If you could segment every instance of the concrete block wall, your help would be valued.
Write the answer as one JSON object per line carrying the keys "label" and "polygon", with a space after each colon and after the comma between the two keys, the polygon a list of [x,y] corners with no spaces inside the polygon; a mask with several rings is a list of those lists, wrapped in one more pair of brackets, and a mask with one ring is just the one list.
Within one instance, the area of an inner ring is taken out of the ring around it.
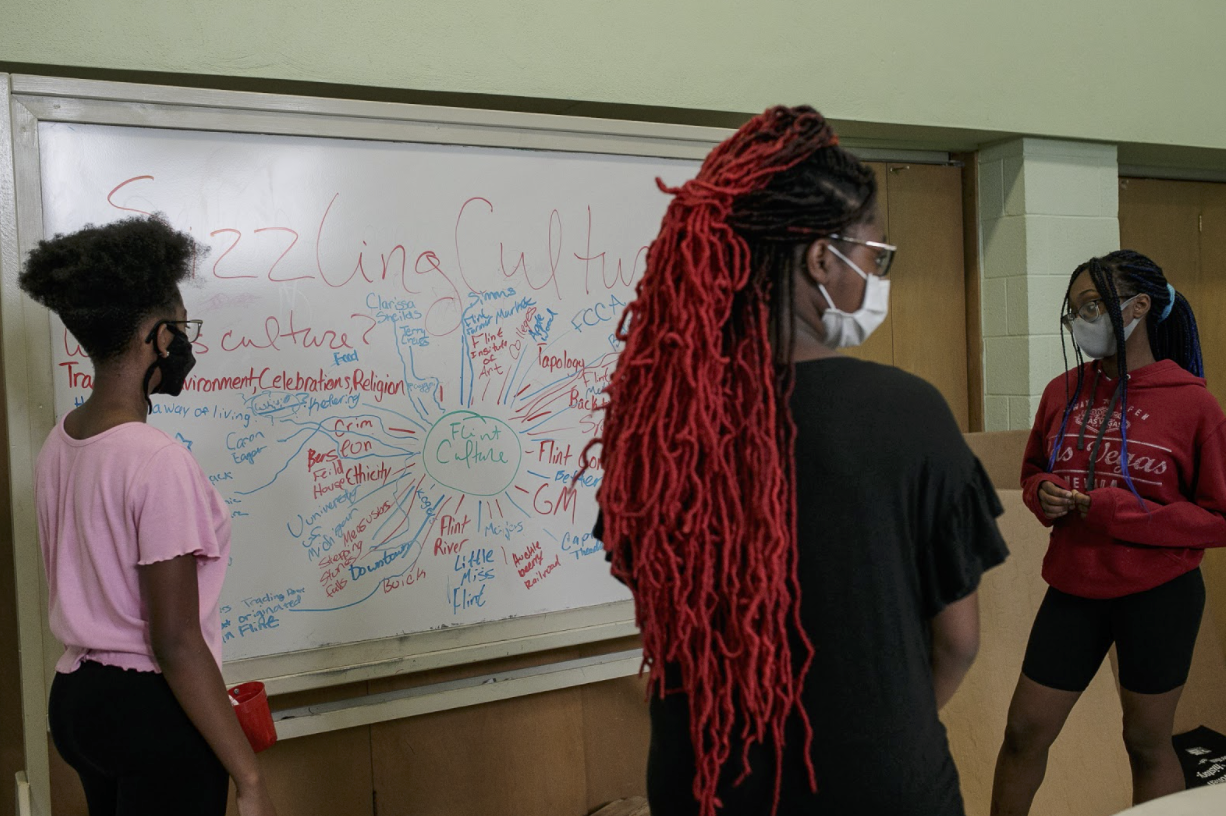
{"label": "concrete block wall", "polygon": [[1080,262],[1119,248],[1118,203],[1118,173],[1116,146],[1046,139],[1022,138],[986,148],[979,153],[979,182],[981,281],[986,431],[1029,429],[1045,385],[1063,369],[1059,317],[1070,274]]}

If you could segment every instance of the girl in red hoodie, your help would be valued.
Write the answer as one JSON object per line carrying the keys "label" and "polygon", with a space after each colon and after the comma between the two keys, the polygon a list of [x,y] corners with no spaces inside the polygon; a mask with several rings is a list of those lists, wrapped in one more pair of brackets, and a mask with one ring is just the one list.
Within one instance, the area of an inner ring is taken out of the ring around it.
{"label": "girl in red hoodie", "polygon": [[1197,326],[1190,306],[1149,258],[1133,251],[1118,251],[1080,265],[1071,276],[1062,324],[1071,330],[1080,365],[1046,386],[1026,451],[1022,477],[1024,501],[1044,525],[1053,528],[1042,572],[1050,587],[1035,620],[996,767],[992,816],[1026,814],[1045,773],[1048,752],[1073,706],[1098,669],[1111,644],[1116,643],[1125,741],[1132,771],[1134,804],[1184,789],[1183,777],[1171,740],[1175,710],[1188,673],[1205,598],[1199,566],[1205,548],[1226,544],[1226,417],[1205,386]]}

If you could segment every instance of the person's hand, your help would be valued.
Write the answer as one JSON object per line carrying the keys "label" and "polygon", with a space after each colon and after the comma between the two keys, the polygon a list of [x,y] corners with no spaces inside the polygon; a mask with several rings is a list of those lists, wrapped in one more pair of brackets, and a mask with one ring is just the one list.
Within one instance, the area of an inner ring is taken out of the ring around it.
{"label": "person's hand", "polygon": [[1076,508],[1083,519],[1087,517],[1091,506],[1092,497],[1088,494],[1073,491],[1072,495],[1072,499]]}
{"label": "person's hand", "polygon": [[236,799],[240,816],[277,816],[275,807],[269,795],[266,786],[261,782],[242,785],[237,785],[237,794]]}
{"label": "person's hand", "polygon": [[1042,481],[1039,487],[1038,494],[1041,508],[1048,519],[1058,519],[1067,515],[1075,506],[1074,497],[1075,493],[1061,488],[1051,481]]}

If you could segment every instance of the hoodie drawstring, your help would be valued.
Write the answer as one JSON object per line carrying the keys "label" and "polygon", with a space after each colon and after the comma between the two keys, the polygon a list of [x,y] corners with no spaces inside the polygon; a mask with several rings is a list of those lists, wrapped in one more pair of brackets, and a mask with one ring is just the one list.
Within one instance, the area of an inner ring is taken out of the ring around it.
{"label": "hoodie drawstring", "polygon": [[1097,391],[1101,377],[1101,370],[1096,367],[1091,396],[1089,403],[1084,413],[1077,441],[1077,451],[1085,451],[1085,437],[1090,416],[1091,411],[1096,403],[1097,399]]}
{"label": "hoodie drawstring", "polygon": [[[1121,381],[1114,392],[1105,417],[1101,425],[1092,451],[1088,468],[1087,490],[1095,490],[1095,470],[1102,443],[1108,426],[1123,393],[1123,381]],[[1121,424],[1125,418],[1121,416]],[[1125,465],[1121,463],[1121,469]]]}

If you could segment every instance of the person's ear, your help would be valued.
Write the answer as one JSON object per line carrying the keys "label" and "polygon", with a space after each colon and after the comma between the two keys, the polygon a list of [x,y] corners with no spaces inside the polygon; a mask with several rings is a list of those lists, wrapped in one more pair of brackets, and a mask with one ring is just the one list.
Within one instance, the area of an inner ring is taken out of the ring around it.
{"label": "person's ear", "polygon": [[830,274],[831,253],[829,251],[830,241],[824,237],[816,240],[806,249],[804,257],[804,273],[814,285],[824,285],[829,282]]}
{"label": "person's ear", "polygon": [[1152,304],[1152,300],[1148,294],[1139,294],[1130,306],[1135,319],[1140,320],[1144,320],[1150,311]]}
{"label": "person's ear", "polygon": [[173,338],[170,328],[167,324],[163,323],[158,325],[151,344],[155,353],[159,357],[164,358],[168,356],[169,352],[169,346]]}
{"label": "person's ear", "polygon": [[140,323],[130,342],[132,351],[138,353],[142,356],[146,355],[151,351],[158,357],[162,356],[163,345],[160,335],[164,328],[157,325],[157,321],[152,318]]}

